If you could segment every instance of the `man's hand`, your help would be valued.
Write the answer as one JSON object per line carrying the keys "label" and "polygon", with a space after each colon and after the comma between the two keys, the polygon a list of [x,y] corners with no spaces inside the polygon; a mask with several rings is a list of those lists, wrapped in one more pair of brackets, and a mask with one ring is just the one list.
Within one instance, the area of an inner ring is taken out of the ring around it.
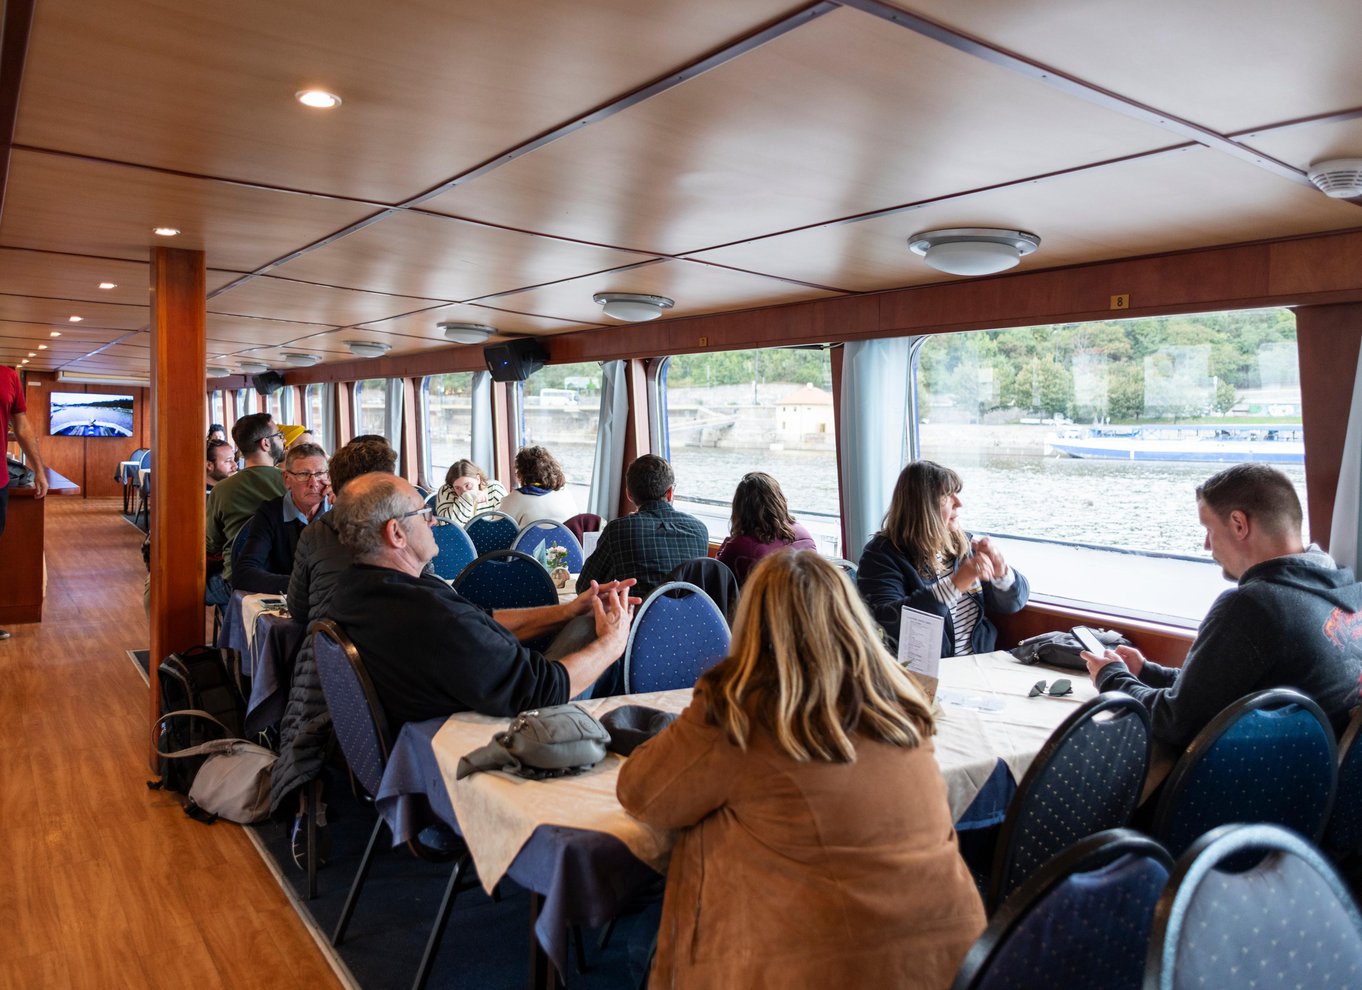
{"label": "man's hand", "polygon": [[579,593],[576,598],[566,604],[568,619],[592,612],[594,602],[616,592],[626,596],[627,603],[632,607],[639,605],[642,600],[636,597],[627,597],[627,590],[636,584],[636,579],[630,578],[601,584],[593,580],[588,588]]}
{"label": "man's hand", "polygon": [[45,470],[39,468],[34,471],[35,485],[35,498],[43,498],[47,493],[49,489],[48,481]]}
{"label": "man's hand", "polygon": [[1112,663],[1123,663],[1132,675],[1138,677],[1145,660],[1141,652],[1133,647],[1122,645],[1105,651],[1100,657],[1086,650],[1080,653],[1080,657],[1085,661],[1094,685],[1096,685],[1098,673],[1102,668]]}
{"label": "man's hand", "polygon": [[[600,594],[590,598],[590,606],[594,614],[597,642],[613,656],[622,655],[626,647],[635,604],[638,600],[627,595],[627,587],[634,582],[630,578],[628,582],[613,582],[601,588]],[[590,593],[584,591],[583,596]]]}

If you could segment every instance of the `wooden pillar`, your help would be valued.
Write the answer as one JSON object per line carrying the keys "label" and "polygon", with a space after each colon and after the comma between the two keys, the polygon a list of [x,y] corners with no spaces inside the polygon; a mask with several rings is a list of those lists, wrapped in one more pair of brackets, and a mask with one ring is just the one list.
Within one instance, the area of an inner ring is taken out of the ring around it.
{"label": "wooden pillar", "polygon": [[1301,381],[1302,421],[1307,450],[1305,467],[1310,531],[1307,539],[1327,548],[1331,534],[1334,500],[1336,495],[1362,335],[1362,303],[1299,307],[1296,311],[1299,368]]}
{"label": "wooden pillar", "polygon": [[[198,415],[205,379],[205,327],[206,297],[204,252],[156,247],[151,255],[151,307],[152,497],[150,513],[151,551],[151,653],[150,720],[158,719],[160,702],[156,666],[169,653],[202,643],[204,629],[205,531],[205,499],[203,475],[204,438]],[[156,767],[154,742],[148,757]]]}
{"label": "wooden pillar", "polygon": [[334,389],[335,401],[335,413],[336,430],[335,449],[338,450],[347,443],[355,436],[353,408],[354,400],[354,382],[337,382]]}
{"label": "wooden pillar", "polygon": [[492,467],[493,474],[510,492],[516,485],[514,462],[519,446],[519,436],[516,405],[512,391],[515,387],[515,383],[492,382],[492,416],[494,463]]}

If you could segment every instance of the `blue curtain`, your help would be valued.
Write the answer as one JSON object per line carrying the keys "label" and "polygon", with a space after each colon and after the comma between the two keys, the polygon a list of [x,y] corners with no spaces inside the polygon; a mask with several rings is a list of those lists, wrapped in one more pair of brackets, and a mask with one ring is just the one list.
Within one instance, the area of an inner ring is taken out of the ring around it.
{"label": "blue curtain", "polygon": [[599,425],[593,464],[588,511],[608,520],[616,518],[620,510],[620,493],[624,472],[625,441],[628,418],[627,362],[622,360],[602,362],[602,374]]}
{"label": "blue curtain", "polygon": [[849,342],[844,345],[841,385],[839,446],[842,474],[848,488],[842,492],[842,512],[848,544],[842,549],[845,557],[857,563],[866,542],[879,529],[904,458],[911,338],[891,338]]}
{"label": "blue curtain", "polygon": [[1354,382],[1354,387],[1334,504],[1329,551],[1339,565],[1356,569],[1362,556],[1362,522],[1358,519],[1362,512],[1362,355],[1359,355],[1359,363]]}
{"label": "blue curtain", "polygon": [[469,458],[491,477],[495,474],[492,421],[492,380],[489,372],[483,371],[473,373],[471,392],[471,437]]}

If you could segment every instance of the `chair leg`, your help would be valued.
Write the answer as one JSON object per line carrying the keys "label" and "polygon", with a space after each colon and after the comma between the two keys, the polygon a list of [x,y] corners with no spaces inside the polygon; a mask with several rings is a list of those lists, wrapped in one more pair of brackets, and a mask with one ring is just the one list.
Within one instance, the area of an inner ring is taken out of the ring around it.
{"label": "chair leg", "polygon": [[385,825],[381,816],[376,823],[367,845],[331,940],[333,946],[338,946],[342,941],[355,907],[359,893],[367,877],[380,833]]}
{"label": "chair leg", "polygon": [[458,882],[464,869],[470,861],[470,854],[465,852],[456,859],[413,984],[413,990],[424,990],[428,980],[446,928],[458,890]]}

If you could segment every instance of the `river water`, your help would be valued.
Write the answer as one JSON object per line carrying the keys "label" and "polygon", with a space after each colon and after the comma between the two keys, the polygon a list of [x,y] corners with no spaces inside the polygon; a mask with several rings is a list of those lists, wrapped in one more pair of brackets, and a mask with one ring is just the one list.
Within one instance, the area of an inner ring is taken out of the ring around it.
{"label": "river water", "polygon": [[[1095,461],[1044,455],[1045,427],[923,428],[922,455],[955,469],[963,478],[961,518],[967,530],[1205,558],[1204,532],[1197,519],[1195,488],[1224,465],[1174,462]],[[795,515],[816,532],[834,533],[839,509],[836,464],[832,452],[674,447],[672,453],[679,501],[691,498],[728,502],[740,478],[750,470],[766,470],[779,480]],[[556,443],[552,447],[584,503],[594,450],[592,443]],[[725,531],[726,508],[699,509],[718,536]],[[1305,503],[1304,466],[1284,467]],[[840,552],[837,546],[827,545],[828,552]]]}

